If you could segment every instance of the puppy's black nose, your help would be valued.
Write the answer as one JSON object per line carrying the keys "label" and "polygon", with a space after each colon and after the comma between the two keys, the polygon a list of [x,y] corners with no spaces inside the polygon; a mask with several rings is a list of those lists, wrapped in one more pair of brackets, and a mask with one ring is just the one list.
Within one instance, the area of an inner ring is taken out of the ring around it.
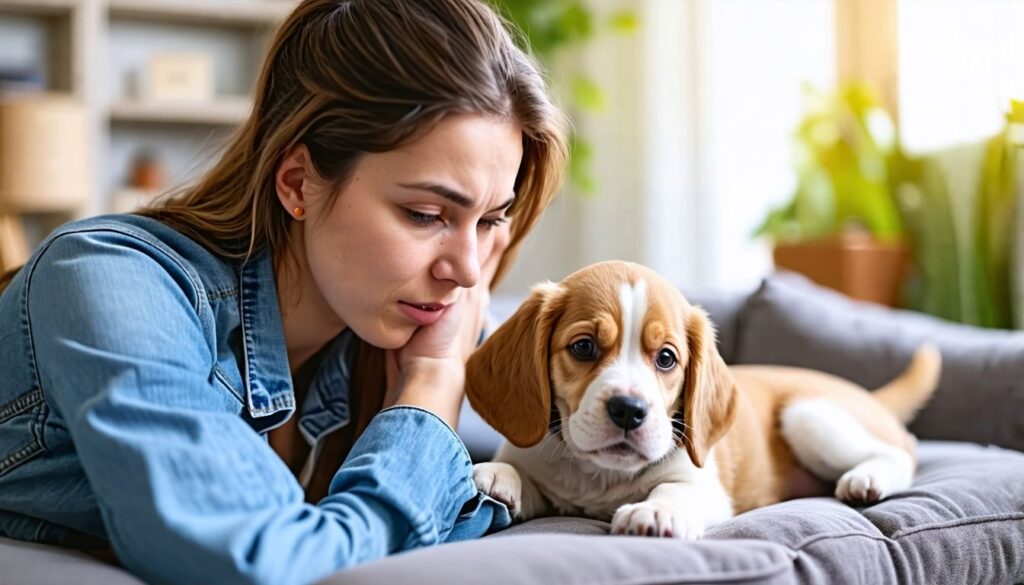
{"label": "puppy's black nose", "polygon": [[637,428],[641,425],[647,413],[647,402],[641,399],[627,396],[615,396],[608,400],[606,408],[609,416],[615,425],[627,431]]}

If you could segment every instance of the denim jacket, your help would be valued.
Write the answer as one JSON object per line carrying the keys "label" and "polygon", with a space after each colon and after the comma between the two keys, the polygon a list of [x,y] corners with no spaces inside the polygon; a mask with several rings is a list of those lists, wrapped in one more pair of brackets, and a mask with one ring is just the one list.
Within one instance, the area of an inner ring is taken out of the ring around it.
{"label": "denim jacket", "polygon": [[[157,221],[136,216],[104,216],[65,225],[44,242],[0,297],[0,536],[71,546],[109,542],[122,564],[148,581],[184,583],[305,583],[337,570],[406,549],[478,536],[511,523],[506,507],[475,490],[468,453],[452,429],[432,413],[412,407],[389,407],[375,416],[333,478],[327,496],[315,505],[305,502],[302,486],[268,444],[267,433],[293,415],[296,407],[269,253],[254,258],[239,268],[218,258],[197,243]],[[354,335],[341,335],[332,343],[298,412],[300,432],[314,447],[326,434],[349,423],[348,385]]]}

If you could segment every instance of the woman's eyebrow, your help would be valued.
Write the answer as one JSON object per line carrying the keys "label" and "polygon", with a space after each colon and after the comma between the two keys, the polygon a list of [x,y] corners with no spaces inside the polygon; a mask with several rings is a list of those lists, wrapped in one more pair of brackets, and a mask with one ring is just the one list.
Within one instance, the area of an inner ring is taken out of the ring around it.
{"label": "woman's eyebrow", "polygon": [[[424,183],[399,183],[399,186],[406,188],[429,191],[438,195],[450,201],[463,208],[471,208],[473,204],[473,200],[469,197],[463,194],[442,185],[434,183]],[[504,209],[510,206],[516,200],[514,195],[506,201],[490,211],[496,211]]]}

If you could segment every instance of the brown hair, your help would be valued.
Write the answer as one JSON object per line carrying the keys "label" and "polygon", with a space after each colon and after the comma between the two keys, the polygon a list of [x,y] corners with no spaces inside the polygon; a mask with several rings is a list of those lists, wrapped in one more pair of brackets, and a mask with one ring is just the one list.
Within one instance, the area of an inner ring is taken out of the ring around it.
{"label": "brown hair", "polygon": [[[511,238],[492,286],[505,274],[521,243],[562,185],[568,154],[565,117],[551,102],[536,63],[517,47],[500,16],[479,0],[304,0],[284,22],[271,45],[258,82],[252,115],[235,133],[219,161],[198,184],[142,213],[166,223],[225,258],[243,262],[256,252],[270,249],[276,261],[288,250],[288,224],[292,220],[279,203],[274,186],[274,173],[286,153],[298,143],[307,146],[316,171],[336,196],[361,154],[391,151],[425,133],[451,114],[477,114],[515,120],[522,129],[524,153],[515,184],[516,200],[510,208]],[[361,411],[374,412],[381,407],[385,383],[381,350],[363,344],[353,375],[363,401]],[[359,416],[357,434],[369,421],[367,416]]]}
{"label": "brown hair", "polygon": [[523,129],[524,156],[516,182],[516,200],[511,209],[511,241],[494,282],[504,275],[515,251],[561,186],[567,157],[564,116],[551,102],[536,64],[517,47],[495,11],[477,0],[304,0],[280,27],[261,72],[252,115],[234,135],[218,163],[195,187],[142,213],[165,222],[224,258],[242,260],[269,247],[277,260],[287,249],[290,217],[276,199],[274,171],[288,151],[298,143],[307,146],[316,172],[338,193],[361,154],[391,151],[432,129],[443,117],[461,112],[514,119]]}
{"label": "brown hair", "polygon": [[[269,249],[277,260],[288,251],[289,217],[276,198],[274,176],[279,163],[294,145],[306,145],[315,168],[336,196],[361,154],[390,151],[424,134],[446,116],[459,113],[478,114],[515,120],[522,128],[524,155],[515,183],[516,199],[511,208],[510,242],[500,264],[492,286],[505,274],[521,243],[562,185],[568,154],[565,116],[551,102],[536,63],[517,47],[501,18],[487,5],[477,0],[305,0],[283,21],[269,49],[256,88],[253,112],[233,135],[217,163],[199,182],[139,213],[170,225],[225,259],[243,262],[255,253]],[[378,363],[372,351],[363,351],[359,364]],[[377,366],[365,366],[360,374],[367,377]]]}
{"label": "brown hair", "polygon": [[[259,78],[252,115],[235,132],[217,163],[198,183],[140,213],[168,224],[224,258],[243,261],[254,253],[270,248],[276,260],[287,250],[289,217],[278,203],[274,187],[274,172],[286,153],[297,144],[306,144],[317,172],[338,192],[361,154],[390,151],[430,130],[443,117],[460,112],[512,118],[523,128],[524,156],[516,182],[516,200],[511,209],[511,239],[492,286],[505,274],[519,246],[561,186],[568,155],[564,115],[551,103],[536,64],[515,45],[502,20],[486,5],[476,0],[305,0],[284,21],[270,47]],[[14,274],[13,270],[0,280],[0,291]]]}

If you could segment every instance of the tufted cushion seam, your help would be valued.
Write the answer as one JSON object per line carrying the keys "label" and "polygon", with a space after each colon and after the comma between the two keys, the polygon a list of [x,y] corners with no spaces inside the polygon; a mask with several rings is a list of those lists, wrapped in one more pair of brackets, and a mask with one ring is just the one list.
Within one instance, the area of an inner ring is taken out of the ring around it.
{"label": "tufted cushion seam", "polygon": [[1024,522],[1024,513],[1007,513],[975,517],[961,518],[952,521],[915,526],[904,530],[898,530],[890,538],[894,540],[924,532],[930,531],[939,530],[982,524],[1009,522]]}

